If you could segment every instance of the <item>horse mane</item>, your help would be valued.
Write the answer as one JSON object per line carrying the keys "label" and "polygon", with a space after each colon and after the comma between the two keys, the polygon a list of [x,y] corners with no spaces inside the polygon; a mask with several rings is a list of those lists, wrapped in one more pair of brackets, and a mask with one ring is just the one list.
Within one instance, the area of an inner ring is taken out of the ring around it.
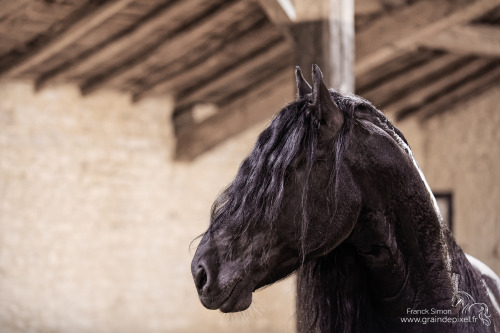
{"label": "horse mane", "polygon": [[[306,167],[306,176],[302,191],[300,227],[301,233],[299,248],[301,249],[302,263],[297,274],[298,278],[297,315],[304,321],[298,323],[299,328],[308,331],[314,327],[322,327],[322,331],[330,331],[334,326],[337,331],[364,331],[363,327],[375,332],[380,325],[371,317],[372,311],[367,291],[359,288],[366,285],[364,268],[349,245],[343,245],[322,257],[305,261],[305,255],[308,250],[305,238],[309,223],[308,201],[309,181],[313,164],[316,158],[316,149],[321,139],[318,130],[318,121],[312,113],[306,112],[307,107],[310,102],[309,95],[284,107],[274,118],[271,123],[260,135],[251,153],[242,163],[234,180],[216,199],[211,209],[211,222],[207,234],[216,228],[231,228],[232,242],[239,240],[240,246],[251,246],[252,236],[241,239],[247,230],[255,230],[251,227],[265,224],[268,237],[272,237],[276,222],[283,203],[285,186],[291,179],[289,175],[299,157],[303,156]],[[330,156],[332,166],[326,195],[337,199],[338,175],[342,158],[348,146],[353,125],[358,119],[366,119],[389,135],[409,156],[413,158],[407,141],[401,132],[378,110],[369,102],[357,96],[341,94],[331,89],[330,94],[344,116],[344,124],[335,139]],[[262,260],[265,264],[266,253],[270,249],[265,249]],[[330,322],[336,318],[353,319]],[[226,221],[234,221],[226,225],[218,225]],[[307,313],[301,313],[303,308]]]}
{"label": "horse mane", "polygon": [[[252,151],[242,163],[234,180],[218,197],[212,206],[210,224],[208,233],[223,221],[236,221],[232,227],[238,228],[231,234],[239,236],[256,224],[266,224],[270,236],[283,203],[284,191],[285,184],[290,180],[288,175],[305,146],[306,180],[303,187],[303,194],[301,204],[302,217],[301,224],[301,247],[303,260],[306,252],[305,236],[309,222],[307,206],[310,174],[315,158],[316,148],[320,139],[318,133],[318,121],[312,113],[306,112],[310,95],[306,97],[285,106],[274,118],[269,126],[260,134]],[[331,90],[331,95],[337,105],[344,114],[344,124],[335,141],[332,154],[333,167],[331,172],[328,191],[336,191],[339,167],[339,163],[347,145],[354,112],[359,106],[363,106],[372,113],[377,111],[370,103],[356,96],[345,96]]]}
{"label": "horse mane", "polygon": [[[223,221],[237,221],[231,225],[236,228],[232,234],[237,237],[256,224],[266,224],[269,236],[273,234],[274,222],[277,218],[282,206],[285,185],[289,180],[288,174],[297,158],[305,146],[306,180],[303,186],[303,194],[301,202],[301,242],[300,247],[303,261],[308,250],[305,238],[309,223],[308,203],[309,177],[315,158],[316,148],[320,139],[318,135],[318,121],[312,113],[306,112],[306,108],[311,101],[309,95],[287,105],[274,117],[271,123],[260,135],[251,153],[242,163],[234,180],[218,197],[212,205],[210,223],[207,234]],[[393,126],[386,117],[369,102],[357,96],[351,95],[347,96],[330,89],[331,95],[338,107],[344,113],[344,124],[337,136],[331,153],[332,167],[329,184],[326,195],[336,198],[338,173],[341,159],[348,144],[350,131],[354,120],[355,113],[360,113],[377,119],[378,125],[388,132],[394,134],[407,145],[406,140],[400,131]]]}
{"label": "horse mane", "polygon": [[274,227],[274,222],[278,216],[284,195],[284,189],[292,163],[300,153],[304,144],[310,156],[316,144],[316,138],[313,132],[314,126],[311,118],[303,112],[307,101],[299,101],[288,105],[276,115],[269,126],[260,134],[252,151],[242,163],[234,180],[218,197],[212,206],[210,230],[224,221],[235,221],[231,227],[238,229],[231,234],[240,235],[256,224],[266,224],[270,236]]}
{"label": "horse mane", "polygon": [[[367,280],[367,273],[352,245],[342,244],[337,248],[324,256],[303,263],[298,273],[297,289],[298,293],[297,302],[298,325],[299,331],[312,331],[325,332],[333,330],[343,332],[385,331],[391,328],[384,327],[385,323],[379,321],[372,314],[377,310],[372,308],[372,302],[368,299]],[[424,184],[429,187],[414,158],[410,147],[404,135],[389,120],[386,116],[369,102],[360,97],[352,95],[346,96],[332,90],[331,94],[339,108],[344,114],[345,119],[366,120],[385,132],[408,156],[413,162],[421,177]],[[435,258],[436,262],[442,261],[447,271],[447,280],[451,283],[456,284],[451,277],[452,271],[451,257],[448,249],[446,237],[450,234],[444,225],[436,205],[435,209],[437,221],[430,229],[422,232],[430,232],[439,231],[439,241],[442,246],[442,251]],[[344,135],[343,140],[348,141],[352,120],[343,131]],[[435,204],[435,200],[428,187],[430,201]],[[420,235],[418,229],[417,238],[424,239],[427,235]],[[426,272],[420,261],[417,268]]]}
{"label": "horse mane", "polygon": [[[333,330],[340,332],[363,332],[367,331],[376,332],[380,330],[380,325],[372,315],[371,303],[367,297],[366,271],[356,255],[352,246],[343,244],[324,256],[304,262],[297,273],[297,300],[298,332],[327,332]],[[338,107],[343,112],[345,121],[341,133],[337,138],[333,161],[339,162],[348,144],[350,131],[355,120],[359,118],[366,119],[387,133],[403,148],[405,144],[409,148],[406,137],[377,109],[369,102],[360,97],[353,95],[343,95],[335,91],[331,91],[331,95]],[[340,163],[335,163],[332,176],[336,180]],[[336,192],[337,182],[332,188]]]}

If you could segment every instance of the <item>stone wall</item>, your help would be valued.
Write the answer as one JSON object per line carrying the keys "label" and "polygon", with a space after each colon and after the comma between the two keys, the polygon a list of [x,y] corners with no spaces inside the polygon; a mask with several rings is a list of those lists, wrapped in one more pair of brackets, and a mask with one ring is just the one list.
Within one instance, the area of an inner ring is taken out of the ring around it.
{"label": "stone wall", "polygon": [[232,179],[242,159],[249,152],[264,123],[255,127],[188,164],[173,163],[172,159],[173,139],[170,118],[172,104],[169,99],[144,101],[139,104],[131,104],[127,96],[112,92],[100,92],[83,99],[73,86],[62,86],[35,93],[29,84],[11,82],[0,85],[0,332],[102,333],[125,332],[283,332],[293,330],[294,289],[292,281],[281,283],[257,293],[253,307],[243,314],[226,315],[203,308],[197,297],[190,271],[190,261],[194,251],[188,249],[189,242],[206,228],[210,206],[219,191]]}

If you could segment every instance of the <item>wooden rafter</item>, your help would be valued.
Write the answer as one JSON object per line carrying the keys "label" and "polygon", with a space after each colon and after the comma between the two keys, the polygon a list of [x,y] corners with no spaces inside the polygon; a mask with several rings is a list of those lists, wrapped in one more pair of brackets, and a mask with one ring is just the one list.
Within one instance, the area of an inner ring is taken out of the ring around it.
{"label": "wooden rafter", "polygon": [[271,47],[231,70],[202,85],[198,85],[196,89],[191,89],[178,97],[177,104],[180,107],[200,101],[210,100],[210,95],[220,90],[226,89],[239,80],[245,80],[254,71],[267,64],[271,65],[274,59],[286,59],[287,55],[290,54],[290,45],[284,40],[282,39]]}
{"label": "wooden rafter", "polygon": [[275,29],[271,23],[267,22],[266,23],[241,35],[235,40],[225,44],[214,53],[200,61],[194,64],[190,64],[181,71],[180,70],[167,76],[160,76],[157,81],[153,82],[149,85],[144,85],[140,91],[135,92],[133,100],[135,101],[139,100],[147,96],[169,92],[179,91],[179,87],[186,87],[192,85],[193,82],[199,81],[208,76],[214,75],[215,72],[223,70],[224,68],[242,60],[246,56],[260,49],[261,47],[279,38],[279,32]]}
{"label": "wooden rafter", "polygon": [[132,72],[120,81],[112,82],[117,86],[132,90],[136,101],[148,94],[161,94],[166,92],[175,94],[196,82],[204,80],[208,77],[214,77],[219,72],[244,60],[248,55],[263,49],[262,47],[281,36],[278,30],[268,21],[263,12],[258,11],[256,7],[247,12],[233,16],[231,20],[220,24],[210,31],[210,35],[199,39],[191,44],[191,48],[178,49],[178,52],[163,53],[150,59],[148,63],[143,66],[148,76],[138,84],[136,78],[142,77],[140,72]]}
{"label": "wooden rafter", "polygon": [[424,87],[416,90],[406,96],[405,98],[387,106],[388,111],[397,113],[398,120],[416,112],[428,103],[438,98],[454,87],[466,81],[468,77],[472,76],[486,68],[490,65],[491,60],[485,59],[471,59],[448,74],[435,79]]}
{"label": "wooden rafter", "polygon": [[1,8],[0,19],[1,20],[8,17],[13,13],[14,13],[27,5],[32,0],[18,0],[16,1],[4,1],[0,3]]}
{"label": "wooden rafter", "polygon": [[54,69],[41,75],[37,80],[37,87],[40,88],[49,83],[58,80],[66,75],[76,72],[79,73],[91,71],[95,67],[108,61],[114,57],[118,57],[132,45],[139,43],[165,26],[165,23],[174,21],[199,3],[199,0],[186,0],[174,2],[166,2],[156,8],[148,20],[127,32],[111,38],[100,45],[66,62]]}
{"label": "wooden rafter", "polygon": [[430,79],[433,79],[437,76],[444,75],[443,70],[448,71],[450,66],[454,66],[463,58],[458,55],[450,54],[445,54],[440,56],[436,56],[432,59],[424,63],[409,70],[400,71],[396,77],[381,83],[368,90],[362,94],[363,97],[383,107],[396,101],[405,99],[407,94],[417,90],[421,87],[427,85]]}
{"label": "wooden rafter", "polygon": [[13,77],[39,64],[61,52],[67,47],[93,29],[106,21],[134,0],[116,0],[108,2],[103,5],[99,6],[94,2],[90,2],[85,5],[62,21],[55,24],[53,28],[48,30],[42,41],[32,45],[26,46],[22,53],[18,55],[9,63],[0,69],[0,77]]}
{"label": "wooden rafter", "polygon": [[426,47],[444,50],[451,52],[463,54],[471,54],[485,56],[500,57],[500,27],[489,25],[457,25],[435,36],[421,41],[419,44]]}
{"label": "wooden rafter", "polygon": [[[334,79],[341,79],[342,66],[352,71],[352,64],[348,64],[346,55],[335,56],[343,49],[333,50],[331,46],[339,46],[340,37],[334,35],[336,28],[344,28],[346,15],[340,10],[347,0],[317,0],[313,9],[308,0],[210,0],[205,2],[199,16],[191,15],[193,19],[180,18],[200,1],[190,0],[158,2],[157,10],[142,16],[106,40],[90,46],[79,55],[69,52],[74,57],[44,73],[43,64],[59,53],[65,53],[79,39],[104,24],[122,11],[136,11],[130,3],[137,0],[86,1],[66,17],[46,14],[44,24],[52,26],[34,42],[0,57],[0,78],[18,76],[29,72],[42,73],[38,82],[42,84],[62,78],[74,78],[86,73],[81,92],[88,93],[105,85],[132,88],[136,100],[145,96],[170,92],[177,96],[177,109],[176,120],[186,116],[187,122],[178,127],[181,145],[193,146],[187,152],[201,152],[269,115],[272,110],[243,115],[236,110],[259,94],[271,93],[263,91],[292,79],[292,74],[284,72],[283,65],[295,51],[297,63],[302,64],[306,73],[312,62],[320,64],[327,79],[333,79],[328,85],[341,86]],[[398,114],[399,119],[415,113],[424,118],[436,114],[440,108],[499,79],[498,66],[491,57],[500,57],[500,28],[478,18],[499,6],[498,0],[429,0],[409,1],[410,5],[394,6],[389,15],[381,15],[384,0],[376,2],[359,0],[365,15],[378,14],[360,28],[356,37],[356,77],[370,77],[363,86],[363,96]],[[200,102],[217,104],[219,112],[199,123],[189,115],[191,106]],[[6,11],[15,12],[30,0],[11,2],[4,0]],[[232,25],[246,15],[258,13],[247,25]],[[217,128],[218,132],[204,142],[193,142],[198,139]],[[221,127],[235,123],[240,125],[221,131]],[[321,37],[311,40],[310,35],[319,31]],[[378,80],[389,67],[392,73]],[[213,49],[203,47],[216,40]],[[126,13],[116,18],[121,25]],[[201,49],[203,56],[190,55]],[[485,60],[470,55],[490,57]],[[421,62],[411,59],[422,56]],[[121,59],[113,64],[112,59]]]}
{"label": "wooden rafter", "polygon": [[[498,0],[477,0],[473,3],[465,7],[461,6],[450,14],[443,16],[432,22],[428,22],[416,31],[412,31],[411,34],[403,36],[392,41],[386,41],[380,48],[375,48],[373,52],[363,57],[356,62],[356,75],[360,75],[367,72],[373,68],[381,65],[402,54],[418,48],[421,42],[457,24],[463,24],[473,19],[498,6]],[[414,12],[415,18],[422,19],[422,13],[420,12]],[[400,29],[395,24],[392,29]],[[373,40],[379,37],[375,35],[372,35]],[[399,21],[407,24],[409,21]],[[436,3],[434,0],[430,2]]]}
{"label": "wooden rafter", "polygon": [[368,90],[369,91],[389,81],[407,71],[410,71],[430,61],[440,55],[440,52],[425,49],[421,49],[406,53],[394,59],[389,63],[383,65],[372,69],[367,73],[363,75],[356,75],[356,92],[362,96],[364,96]]}
{"label": "wooden rafter", "polygon": [[256,89],[252,90],[249,94],[231,101],[218,111],[218,113],[200,123],[182,127],[177,131],[177,141],[176,158],[182,160],[191,160],[203,152],[215,146],[226,139],[239,133],[257,123],[269,119],[274,112],[279,108],[283,106],[283,101],[288,100],[293,96],[293,87],[290,83],[292,82],[293,74],[287,71],[281,73],[266,81]]}
{"label": "wooden rafter", "polygon": [[292,23],[296,18],[297,13],[296,13],[294,5],[290,0],[257,0],[266,13],[272,22],[277,25],[287,25]]}
{"label": "wooden rafter", "polygon": [[492,61],[490,65],[485,68],[484,72],[463,82],[447,94],[444,94],[432,102],[427,104],[419,109],[418,116],[420,120],[425,121],[438,114],[445,112],[460,103],[474,95],[478,94],[499,82],[500,78],[500,63],[497,61]]}
{"label": "wooden rafter", "polygon": [[[178,94],[177,104],[178,108],[186,112],[176,112],[179,125],[177,127],[177,158],[183,160],[189,160],[231,136],[236,134],[258,122],[266,119],[287,100],[291,98],[293,92],[294,82],[292,73],[285,70],[278,70],[272,78],[261,79],[257,80],[258,84],[248,91],[244,96],[233,99],[227,98],[228,103],[223,104],[216,114],[199,123],[194,122],[188,107],[197,102],[211,101],[215,96],[228,89],[233,89],[243,80],[248,80],[259,68],[266,67],[277,68],[292,51],[301,52],[311,46],[311,38],[306,32],[300,30],[310,21],[299,19],[300,27],[289,23],[290,32],[295,42],[292,46],[286,38],[282,38],[275,46],[266,49],[231,69],[218,76]],[[331,62],[330,55],[333,51],[326,42],[331,37],[338,38],[343,35],[343,30],[337,30],[336,34],[334,29],[323,21],[332,20],[334,24],[345,24],[338,16],[342,15],[341,0],[322,0],[324,7],[332,6],[328,13],[308,13],[308,18],[315,17],[312,28],[321,30],[325,39],[315,38],[313,44],[313,52],[308,52],[306,56],[301,57],[306,71],[310,70],[311,63],[319,63],[328,79],[335,83],[331,78],[330,69],[335,68]],[[337,50],[337,56],[342,63],[351,64],[350,70],[345,71],[344,75],[350,75],[351,83],[353,78],[352,62],[342,62],[343,57],[354,58],[348,54],[353,49],[343,44],[344,50]],[[192,68],[190,75],[203,75],[204,71],[208,69],[210,64],[216,64],[218,60],[207,60],[200,69]],[[164,89],[174,89],[173,83],[181,82],[175,78],[169,83],[161,84],[157,91]],[[340,82],[349,79],[341,76],[338,70],[334,73],[340,78]],[[276,107],[269,107],[269,101],[274,101]],[[298,5],[307,6],[306,0]],[[184,82],[192,81],[185,77]],[[262,95],[270,95],[263,99]],[[311,56],[318,55],[314,60]],[[252,38],[248,37],[251,43]]]}
{"label": "wooden rafter", "polygon": [[257,0],[260,6],[266,14],[270,21],[280,30],[283,35],[290,43],[294,42],[292,34],[290,32],[289,27],[295,23],[296,23],[298,13],[294,3],[290,0]]}
{"label": "wooden rafter", "polygon": [[224,4],[195,22],[185,29],[175,34],[166,37],[161,43],[135,54],[130,58],[108,69],[104,72],[89,78],[81,85],[82,94],[88,94],[103,86],[112,82],[119,82],[132,73],[138,71],[143,71],[142,67],[152,58],[159,54],[172,52],[170,50],[181,50],[187,48],[209,31],[214,27],[215,22],[224,22],[233,17],[237,13],[248,9],[248,2],[233,1],[228,4]]}
{"label": "wooden rafter", "polygon": [[[363,29],[356,34],[356,57],[357,61],[361,61],[372,54],[379,49],[409,36],[425,27],[438,21],[450,13],[464,6],[464,1],[444,0],[440,1],[430,0],[421,0],[393,12],[379,17],[370,23]],[[378,3],[380,1],[369,1]]]}
{"label": "wooden rafter", "polygon": [[378,1],[368,0],[356,0],[355,3],[355,11],[356,15],[368,15],[380,12],[383,10],[383,5],[382,3]]}

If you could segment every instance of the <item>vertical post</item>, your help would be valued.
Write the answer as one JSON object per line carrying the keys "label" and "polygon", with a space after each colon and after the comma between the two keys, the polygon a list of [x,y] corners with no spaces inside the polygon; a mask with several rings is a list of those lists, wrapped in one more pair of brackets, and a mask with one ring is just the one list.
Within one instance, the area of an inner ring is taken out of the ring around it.
{"label": "vertical post", "polygon": [[296,18],[289,28],[295,45],[295,61],[302,69],[306,78],[310,78],[312,64],[318,64],[323,72],[329,86],[343,92],[354,92],[354,0],[295,0],[295,6]]}
{"label": "vertical post", "polygon": [[330,81],[331,86],[344,92],[349,92],[353,93],[355,88],[354,65],[354,9],[354,0],[330,0],[329,23],[329,47],[330,53],[329,58],[331,62],[330,71],[328,76]]}

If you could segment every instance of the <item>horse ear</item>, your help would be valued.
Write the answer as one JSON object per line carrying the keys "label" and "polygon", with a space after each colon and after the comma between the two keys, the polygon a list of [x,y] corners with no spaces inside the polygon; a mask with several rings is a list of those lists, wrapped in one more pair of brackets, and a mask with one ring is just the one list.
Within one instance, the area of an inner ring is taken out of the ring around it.
{"label": "horse ear", "polygon": [[313,100],[312,105],[320,121],[320,125],[325,125],[335,133],[339,132],[344,122],[344,117],[342,112],[335,103],[328,89],[323,80],[323,76],[318,66],[315,63],[312,70],[313,76]]}
{"label": "horse ear", "polygon": [[304,78],[302,74],[301,70],[299,66],[296,66],[295,77],[296,75],[297,93],[297,99],[301,99],[312,92],[311,86],[309,84]]}

